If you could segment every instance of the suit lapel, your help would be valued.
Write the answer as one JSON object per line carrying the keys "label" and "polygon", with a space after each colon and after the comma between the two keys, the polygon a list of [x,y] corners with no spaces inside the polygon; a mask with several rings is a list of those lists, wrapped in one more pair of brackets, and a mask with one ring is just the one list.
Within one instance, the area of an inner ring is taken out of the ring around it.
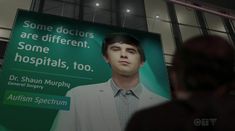
{"label": "suit lapel", "polygon": [[145,108],[152,105],[154,102],[154,96],[148,91],[144,88],[143,87],[143,91],[141,95],[140,94],[140,99],[138,107],[138,110]]}
{"label": "suit lapel", "polygon": [[153,106],[160,104],[161,104],[168,101],[168,99],[164,97],[158,95],[151,92],[145,88],[143,88],[143,91],[141,95],[140,96],[140,100],[138,108],[139,109],[147,108]]}
{"label": "suit lapel", "polygon": [[97,87],[100,101],[101,110],[103,114],[102,116],[105,117],[103,118],[109,131],[121,131],[121,129],[119,119],[117,112],[114,98],[113,94],[113,90],[111,88],[110,81],[109,81],[105,83],[104,84],[102,87],[98,88]]}

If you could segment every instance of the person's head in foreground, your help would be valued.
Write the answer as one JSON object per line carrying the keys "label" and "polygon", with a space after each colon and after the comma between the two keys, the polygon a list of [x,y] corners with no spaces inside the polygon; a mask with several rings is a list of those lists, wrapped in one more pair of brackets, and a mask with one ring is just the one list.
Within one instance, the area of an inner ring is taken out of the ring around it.
{"label": "person's head in foreground", "polygon": [[175,86],[175,95],[177,98],[186,97],[191,93],[204,92],[211,92],[216,95],[220,95],[226,92],[228,85],[233,82],[234,72],[234,50],[230,43],[226,42],[228,41],[223,38],[215,35],[209,35],[205,36],[197,36],[190,39],[185,42],[182,46],[182,51],[176,51],[175,55],[173,59],[173,73],[172,71],[171,76],[173,83],[174,88]]}
{"label": "person's head in foreground", "polygon": [[235,109],[235,100],[229,95],[225,95],[227,90],[231,87],[234,79],[234,49],[226,40],[218,36],[212,35],[208,35],[206,36],[197,36],[190,39],[183,43],[181,50],[177,50],[173,59],[173,69],[171,73],[172,83],[175,88],[174,92],[176,97],[176,99],[138,112],[132,116],[127,126],[126,131],[149,131],[165,130],[196,131],[234,131],[235,125],[234,121],[235,115],[234,111]]}

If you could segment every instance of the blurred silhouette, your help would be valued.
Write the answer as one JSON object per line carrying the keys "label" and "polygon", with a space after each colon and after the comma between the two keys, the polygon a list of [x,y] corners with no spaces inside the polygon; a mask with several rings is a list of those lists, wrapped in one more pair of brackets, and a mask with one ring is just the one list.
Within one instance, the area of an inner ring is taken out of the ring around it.
{"label": "blurred silhouette", "polygon": [[212,35],[205,36],[197,36],[188,40],[183,44],[181,49],[176,51],[172,63],[171,79],[174,90],[175,99],[169,102],[147,109],[138,112],[133,115],[127,126],[126,131],[159,131],[163,130],[186,131],[200,131],[204,130],[209,131],[215,130],[216,131],[220,130],[227,131],[235,131],[235,101],[233,96],[228,93],[233,88],[234,82],[234,50],[230,43],[229,43],[224,39],[218,36]]}

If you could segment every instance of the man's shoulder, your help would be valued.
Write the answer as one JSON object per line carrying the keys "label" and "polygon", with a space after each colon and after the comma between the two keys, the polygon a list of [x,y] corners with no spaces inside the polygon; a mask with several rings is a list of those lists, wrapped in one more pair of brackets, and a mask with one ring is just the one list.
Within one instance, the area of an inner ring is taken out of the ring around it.
{"label": "man's shoulder", "polygon": [[144,94],[143,92],[143,94],[152,98],[155,99],[166,101],[170,100],[169,99],[158,94],[152,91],[145,87],[143,89]]}
{"label": "man's shoulder", "polygon": [[73,88],[69,90],[67,94],[71,94],[76,93],[77,94],[78,93],[82,93],[95,91],[105,89],[103,88],[107,88],[108,85],[109,87],[108,81],[105,81],[107,82],[93,84],[85,85],[78,86]]}

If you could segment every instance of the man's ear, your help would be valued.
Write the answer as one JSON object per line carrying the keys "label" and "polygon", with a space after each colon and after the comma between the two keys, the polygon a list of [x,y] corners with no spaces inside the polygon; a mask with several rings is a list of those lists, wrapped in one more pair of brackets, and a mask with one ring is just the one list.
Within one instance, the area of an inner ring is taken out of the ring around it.
{"label": "man's ear", "polygon": [[109,61],[107,57],[103,55],[103,57],[106,63],[109,63]]}
{"label": "man's ear", "polygon": [[177,75],[175,71],[171,71],[170,73],[170,77],[171,83],[174,89],[174,90],[178,90],[180,86],[179,87],[179,82],[177,78]]}
{"label": "man's ear", "polygon": [[143,67],[144,63],[146,62],[142,61],[141,60],[140,67]]}
{"label": "man's ear", "polygon": [[175,71],[171,71],[170,73],[170,77],[173,90],[172,91],[174,97],[178,99],[188,99],[190,97],[191,93],[192,92],[187,91],[181,82],[179,81],[177,73]]}

